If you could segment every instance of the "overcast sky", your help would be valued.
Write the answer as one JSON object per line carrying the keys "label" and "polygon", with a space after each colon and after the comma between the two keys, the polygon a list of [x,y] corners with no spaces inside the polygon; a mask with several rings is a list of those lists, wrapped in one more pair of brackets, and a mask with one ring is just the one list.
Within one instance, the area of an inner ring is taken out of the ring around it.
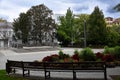
{"label": "overcast sky", "polygon": [[110,16],[111,17],[116,18],[120,17],[120,12],[115,12],[115,10],[113,10],[113,7],[119,3],[120,3],[120,0],[0,0],[0,18],[6,19],[8,21],[12,22],[13,20],[14,19],[18,17],[21,12],[25,12],[33,6],[37,5],[42,4],[46,5],[48,8],[52,10],[54,14],[65,14],[67,9],[70,7],[74,14],[79,14],[84,13],[91,14],[91,13],[94,9],[95,6],[97,6],[101,9],[99,10],[102,10],[105,16],[106,17]]}

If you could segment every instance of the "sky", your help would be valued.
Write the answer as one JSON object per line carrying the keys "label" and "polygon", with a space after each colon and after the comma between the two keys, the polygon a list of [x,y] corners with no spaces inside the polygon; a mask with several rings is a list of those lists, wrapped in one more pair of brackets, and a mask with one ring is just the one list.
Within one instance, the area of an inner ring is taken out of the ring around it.
{"label": "sky", "polygon": [[25,12],[31,8],[33,6],[40,5],[38,4],[43,4],[47,6],[48,8],[52,10],[54,14],[65,14],[68,8],[72,8],[70,9],[72,10],[74,14],[91,14],[93,11],[95,6],[97,6],[101,9],[99,10],[102,10],[105,17],[109,17],[118,18],[120,17],[120,12],[115,12],[117,11],[113,10],[113,7],[119,3],[120,3],[120,0],[0,0],[0,18],[2,18],[10,22],[13,22],[13,18],[14,19],[18,18],[20,13]]}

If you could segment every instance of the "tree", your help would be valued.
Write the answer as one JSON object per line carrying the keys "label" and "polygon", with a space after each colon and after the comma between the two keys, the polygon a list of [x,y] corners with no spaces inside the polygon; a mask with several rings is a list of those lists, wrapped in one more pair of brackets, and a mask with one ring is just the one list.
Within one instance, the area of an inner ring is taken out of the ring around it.
{"label": "tree", "polygon": [[14,20],[13,24],[13,28],[15,35],[18,39],[22,39],[23,44],[24,43],[28,42],[29,35],[30,29],[30,20],[28,14],[24,13],[20,13],[19,18],[15,19]]}
{"label": "tree", "polygon": [[88,44],[97,45],[104,45],[106,43],[106,39],[107,33],[106,24],[104,18],[103,12],[97,7],[95,7],[94,11],[92,13],[89,18],[88,23],[88,29],[87,38]]}
{"label": "tree", "polygon": [[117,11],[120,11],[120,3],[118,4],[113,8]]}
{"label": "tree", "polygon": [[34,41],[36,45],[38,43],[36,42],[42,43],[42,40],[45,36],[45,34],[49,34],[52,38],[53,36],[53,35],[51,31],[54,31],[52,30],[56,29],[55,21],[52,19],[52,13],[53,15],[52,11],[53,10],[51,10],[43,4],[35,6],[34,6],[30,8],[27,12],[30,16],[32,25],[31,28],[31,37]]}
{"label": "tree", "polygon": [[81,14],[79,15],[75,15],[76,18],[74,20],[74,33],[75,45],[78,46],[83,46],[84,32],[84,22],[85,20],[87,24],[89,17],[89,15],[87,14]]}
{"label": "tree", "polygon": [[[42,43],[42,39],[44,38],[45,40],[45,35],[48,34],[53,38],[54,37],[52,33],[53,33],[53,31],[56,27],[55,22],[52,18],[52,11],[44,5],[42,4],[40,5],[31,7],[26,13],[21,13],[18,18],[14,20],[13,24],[14,28],[13,27],[15,34],[15,36],[19,39],[23,39],[21,40],[25,43],[28,42],[28,38],[29,39],[33,40],[37,45],[39,43],[37,42]],[[47,35],[46,37],[48,37]]]}
{"label": "tree", "polygon": [[60,19],[60,26],[58,28],[58,39],[61,43],[62,41],[62,43],[64,46],[68,46],[68,44],[73,43],[74,39],[73,41],[74,27],[74,17],[73,13],[70,9],[69,7],[67,10],[67,12],[65,16],[61,16]]}
{"label": "tree", "polygon": [[108,34],[107,35],[107,45],[110,46],[115,46],[119,44],[120,36],[120,35],[118,31],[120,30],[120,28],[116,26],[111,26],[113,27],[107,27]]}

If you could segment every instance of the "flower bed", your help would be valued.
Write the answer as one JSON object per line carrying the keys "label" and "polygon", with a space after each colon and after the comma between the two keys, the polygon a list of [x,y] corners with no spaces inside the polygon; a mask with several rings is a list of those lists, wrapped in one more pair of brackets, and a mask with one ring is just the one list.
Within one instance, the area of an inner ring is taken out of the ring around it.
{"label": "flower bed", "polygon": [[[49,56],[44,57],[42,60],[44,62],[74,62],[89,61],[102,61],[106,62],[107,66],[110,67],[120,66],[120,60],[118,60],[119,58],[115,55],[116,53],[113,54],[113,50],[111,53],[109,49],[108,51],[108,48],[105,48],[104,52],[100,53],[102,52],[93,53],[92,49],[90,48],[86,48],[80,51],[76,50],[75,50],[73,55],[66,54],[62,51],[58,51],[60,52],[57,54],[53,54]],[[119,56],[118,52],[117,55]],[[117,49],[118,51],[118,46]]]}

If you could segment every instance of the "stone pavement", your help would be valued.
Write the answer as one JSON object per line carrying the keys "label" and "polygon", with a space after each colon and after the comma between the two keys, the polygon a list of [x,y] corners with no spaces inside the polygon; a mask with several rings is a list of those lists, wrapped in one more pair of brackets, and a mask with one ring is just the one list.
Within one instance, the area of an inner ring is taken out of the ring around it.
{"label": "stone pavement", "polygon": [[[104,76],[103,72],[77,72],[77,77],[78,79],[76,80],[104,80]],[[51,72],[51,77],[53,78],[49,79],[47,80],[72,80],[72,76],[73,76],[72,72]],[[31,73],[31,76],[27,78],[30,78],[28,79],[37,80],[44,80],[44,72],[42,71],[31,71],[30,75]],[[117,67],[113,68],[107,68],[107,78],[108,80],[112,80],[113,79],[109,76],[118,75],[120,75],[120,67]],[[17,76],[18,76],[22,77],[21,73],[22,75],[22,71],[20,70],[21,71],[17,71]]]}
{"label": "stone pavement", "polygon": [[[54,48],[46,46],[44,47],[32,48],[32,47],[30,48],[26,47],[23,49],[1,49],[0,52],[0,69],[5,69],[5,64],[7,60],[7,59],[12,60],[27,61],[43,60],[41,59],[44,57],[52,54],[56,54],[60,51],[58,50],[61,50],[67,54],[68,54],[72,55],[75,49],[76,49],[78,48]],[[79,72],[81,73],[77,73],[77,77],[80,78],[80,80],[82,79],[81,78],[85,80],[87,80],[85,79],[90,80],[91,77],[91,80],[102,80],[104,76],[103,77],[103,73],[83,73]],[[59,77],[59,79],[57,78],[54,79],[53,77],[51,80],[59,80],[63,79],[64,80],[63,78],[71,78],[66,80],[71,80],[72,76],[72,73],[68,73],[67,71],[67,73],[63,72],[64,73],[60,72],[62,73],[58,72],[59,73],[55,72],[57,73],[52,73],[52,76],[55,77]],[[120,75],[120,67],[115,67],[117,68],[107,68],[108,79],[111,80],[112,80],[110,76],[113,75]],[[44,73],[39,71],[34,72],[33,70],[31,74],[35,76],[40,76],[44,76]],[[104,50],[102,49],[93,49],[94,52],[101,52]],[[42,80],[43,77],[39,79],[38,77],[36,80]],[[77,49],[79,50],[81,50],[81,49]],[[88,77],[89,79],[87,79]]]}

